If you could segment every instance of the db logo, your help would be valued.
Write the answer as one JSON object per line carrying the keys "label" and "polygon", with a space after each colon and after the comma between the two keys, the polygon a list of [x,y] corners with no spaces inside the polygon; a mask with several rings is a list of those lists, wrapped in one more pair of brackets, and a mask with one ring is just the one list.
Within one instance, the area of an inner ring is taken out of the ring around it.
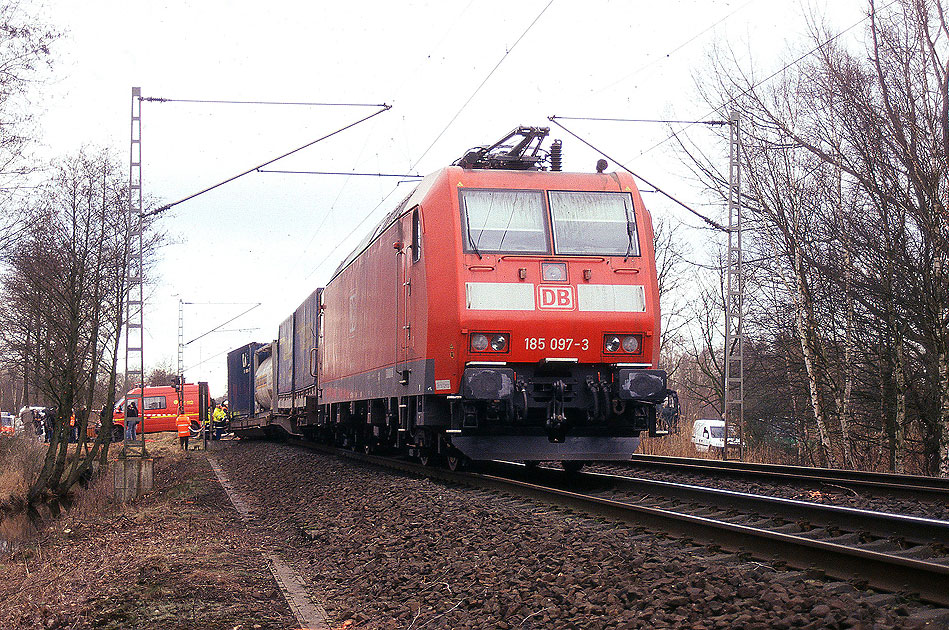
{"label": "db logo", "polygon": [[573,287],[567,286],[538,286],[538,298],[539,308],[543,309],[566,310],[574,310],[574,291]]}

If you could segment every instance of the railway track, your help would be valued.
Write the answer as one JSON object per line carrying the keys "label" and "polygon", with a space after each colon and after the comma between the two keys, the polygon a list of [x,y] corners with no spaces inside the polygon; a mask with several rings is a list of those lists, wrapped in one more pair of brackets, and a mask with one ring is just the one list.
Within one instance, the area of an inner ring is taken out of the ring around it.
{"label": "railway track", "polygon": [[736,478],[772,481],[783,483],[794,482],[804,484],[831,485],[869,490],[882,494],[925,499],[941,499],[949,501],[949,478],[944,478],[898,474],[797,466],[649,455],[634,455],[624,466],[634,469],[662,470],[672,472],[706,474]]}
{"label": "railway track", "polygon": [[949,522],[776,498],[698,486],[595,473],[567,474],[553,469],[529,469],[515,464],[493,463],[476,472],[454,472],[397,459],[360,454],[299,441],[291,441],[300,446],[430,478],[527,497],[597,516],[616,520],[761,559],[784,563],[791,567],[815,571],[836,579],[857,580],[882,591],[916,593],[923,601],[949,607]]}

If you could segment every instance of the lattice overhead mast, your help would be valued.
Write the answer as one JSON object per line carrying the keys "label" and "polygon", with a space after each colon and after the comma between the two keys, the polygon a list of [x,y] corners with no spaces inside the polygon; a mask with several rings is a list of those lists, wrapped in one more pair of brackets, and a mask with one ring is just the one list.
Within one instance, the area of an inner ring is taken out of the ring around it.
{"label": "lattice overhead mast", "polygon": [[742,247],[740,148],[740,127],[738,113],[733,111],[729,118],[730,131],[729,136],[730,151],[728,205],[728,238],[725,303],[725,343],[724,406],[723,417],[725,425],[723,449],[723,459],[742,458],[743,396],[743,327],[742,322],[743,304]]}
{"label": "lattice overhead mast", "polygon": [[[144,229],[142,213],[141,112],[141,87],[133,87],[131,107],[129,200],[128,208],[130,228],[128,246],[127,291],[125,330],[125,376],[126,412],[130,403],[135,402],[140,420],[144,420],[144,368],[143,345],[144,338],[143,315],[144,292],[143,287],[143,257]],[[135,441],[125,440],[124,449],[127,454],[145,454],[144,425],[142,421]],[[129,394],[134,387],[140,388],[136,395]]]}

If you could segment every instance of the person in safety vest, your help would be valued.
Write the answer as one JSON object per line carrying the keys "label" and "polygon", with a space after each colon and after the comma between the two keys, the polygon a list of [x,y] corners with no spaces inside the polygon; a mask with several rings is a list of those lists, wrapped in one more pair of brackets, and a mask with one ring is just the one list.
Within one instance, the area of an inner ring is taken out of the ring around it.
{"label": "person in safety vest", "polygon": [[213,439],[213,435],[211,427],[213,414],[217,406],[217,402],[213,399],[210,399],[210,408],[206,416],[201,419],[202,424],[201,428],[204,439]]}
{"label": "person in safety vest", "polygon": [[187,451],[189,447],[189,440],[191,431],[190,424],[190,418],[184,414],[179,414],[176,419],[176,425],[180,443],[181,449]]}
{"label": "person in safety vest", "polygon": [[221,406],[215,405],[212,415],[213,440],[220,440],[224,432],[227,421],[227,414]]}

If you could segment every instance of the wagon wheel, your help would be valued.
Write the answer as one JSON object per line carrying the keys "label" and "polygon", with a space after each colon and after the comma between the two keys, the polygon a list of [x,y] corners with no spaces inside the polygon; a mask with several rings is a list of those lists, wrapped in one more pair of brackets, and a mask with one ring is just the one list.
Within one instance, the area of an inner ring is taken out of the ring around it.
{"label": "wagon wheel", "polygon": [[452,472],[462,470],[467,467],[468,459],[462,454],[456,451],[446,457],[448,467]]}

